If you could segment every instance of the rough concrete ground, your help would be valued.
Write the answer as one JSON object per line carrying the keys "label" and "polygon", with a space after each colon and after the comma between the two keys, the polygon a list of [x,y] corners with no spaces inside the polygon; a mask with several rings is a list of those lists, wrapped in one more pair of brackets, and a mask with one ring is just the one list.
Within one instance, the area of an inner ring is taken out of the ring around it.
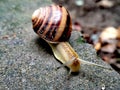
{"label": "rough concrete ground", "polygon": [[[111,71],[97,67],[85,65],[82,65],[81,68],[80,73],[77,75],[72,75],[68,80],[67,77],[68,73],[68,69],[64,68],[62,68],[56,71],[56,67],[60,66],[62,64],[56,60],[53,55],[51,50],[48,45],[35,34],[32,29],[31,18],[33,11],[41,6],[48,5],[51,3],[49,0],[18,0],[20,1],[12,0],[1,0],[0,3],[0,90],[99,90],[103,88],[101,87],[105,87],[108,90],[119,90],[120,88],[120,78],[118,73],[113,70]],[[71,37],[70,42],[73,47],[78,53],[81,58],[85,60],[90,61],[109,67],[106,63],[103,62],[100,58],[96,56],[96,53],[92,46],[88,44],[79,42],[79,34],[75,32],[73,32]]]}

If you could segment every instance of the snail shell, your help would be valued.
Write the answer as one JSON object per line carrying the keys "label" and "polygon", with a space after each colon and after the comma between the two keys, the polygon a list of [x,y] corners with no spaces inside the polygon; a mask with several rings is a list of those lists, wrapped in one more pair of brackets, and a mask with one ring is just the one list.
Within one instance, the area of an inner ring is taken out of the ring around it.
{"label": "snail shell", "polygon": [[33,13],[32,18],[33,28],[36,33],[43,39],[47,41],[52,43],[56,43],[66,41],[70,38],[72,28],[72,24],[70,16],[68,12],[63,6],[57,5],[50,5],[52,6],[42,7],[38,9]]}

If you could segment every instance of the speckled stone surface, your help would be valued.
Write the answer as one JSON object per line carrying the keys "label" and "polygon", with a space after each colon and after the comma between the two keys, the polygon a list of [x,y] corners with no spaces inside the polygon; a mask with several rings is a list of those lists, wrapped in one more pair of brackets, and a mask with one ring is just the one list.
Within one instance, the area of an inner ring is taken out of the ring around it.
{"label": "speckled stone surface", "polygon": [[[81,65],[81,69],[79,74],[77,75],[72,75],[68,80],[68,69],[64,68],[61,68],[56,71],[56,67],[60,66],[62,64],[55,59],[49,46],[34,33],[32,29],[31,18],[33,11],[41,6],[48,5],[51,3],[50,0],[0,0],[0,90],[100,90],[105,87],[105,90],[120,90],[120,77],[118,73],[113,70],[111,71],[103,69],[98,67],[85,65]],[[73,31],[70,41],[71,44],[78,53],[81,58],[85,60],[93,62],[109,67],[109,66],[96,56],[96,53],[92,46],[88,44],[84,43],[80,43],[79,37],[79,33]]]}

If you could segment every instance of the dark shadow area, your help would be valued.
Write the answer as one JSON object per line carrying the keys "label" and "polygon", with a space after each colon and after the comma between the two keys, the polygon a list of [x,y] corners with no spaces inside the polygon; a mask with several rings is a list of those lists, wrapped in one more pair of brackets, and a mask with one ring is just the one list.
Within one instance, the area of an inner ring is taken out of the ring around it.
{"label": "dark shadow area", "polygon": [[52,50],[46,41],[39,37],[38,36],[35,40],[35,44],[39,47],[37,48],[41,48],[45,49],[46,53],[48,53],[52,55],[52,53],[53,55]]}
{"label": "dark shadow area", "polygon": [[[54,56],[54,57],[58,62],[59,63],[62,65],[55,68],[57,68],[56,71],[62,68],[65,68],[68,72],[69,74],[69,68],[68,67],[63,65],[54,55],[51,48],[47,42],[46,41],[39,37],[38,36],[35,40],[35,44],[37,45],[38,49],[41,48],[43,48],[45,52],[49,54]],[[71,73],[74,75],[76,73]]]}

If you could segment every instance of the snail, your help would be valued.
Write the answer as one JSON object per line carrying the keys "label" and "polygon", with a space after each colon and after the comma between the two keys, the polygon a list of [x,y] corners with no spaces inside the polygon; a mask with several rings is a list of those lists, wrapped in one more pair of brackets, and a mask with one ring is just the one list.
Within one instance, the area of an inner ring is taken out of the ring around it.
{"label": "snail", "polygon": [[104,67],[101,65],[100,65],[90,62],[80,59],[78,55],[68,42],[69,39],[71,35],[72,29],[72,23],[69,12],[63,6],[59,5],[52,5],[50,6],[42,7],[34,11],[33,16],[32,14],[32,19],[33,29],[37,34],[49,44],[52,49],[54,56],[61,62],[70,69],[70,73],[73,72],[79,72],[80,68],[82,63],[85,64],[95,65],[100,67]]}

